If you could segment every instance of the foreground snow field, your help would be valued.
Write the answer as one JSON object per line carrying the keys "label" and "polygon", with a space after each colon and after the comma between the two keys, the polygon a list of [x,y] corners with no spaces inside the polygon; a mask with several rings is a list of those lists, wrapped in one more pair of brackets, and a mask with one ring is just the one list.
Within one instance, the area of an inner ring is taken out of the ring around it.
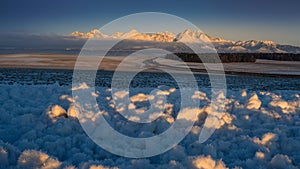
{"label": "foreground snow field", "polygon": [[[33,71],[31,75],[22,79],[17,75],[23,74],[17,71],[2,72],[0,90],[0,168],[92,168],[194,168],[203,168],[207,169],[214,168],[280,168],[285,169],[300,168],[300,94],[299,79],[283,79],[244,77],[233,76],[228,79],[228,88],[226,98],[226,111],[222,115],[221,123],[213,135],[205,142],[201,144],[197,141],[204,121],[209,111],[210,92],[209,83],[205,77],[198,77],[199,89],[198,95],[201,102],[201,109],[197,120],[191,131],[181,143],[168,152],[150,158],[140,159],[132,159],[116,156],[104,150],[94,143],[84,132],[76,117],[76,112],[72,104],[72,94],[71,87],[67,72],[62,73],[54,71],[43,72]],[[133,137],[148,137],[163,132],[173,123],[172,119],[161,118],[155,123],[144,125],[131,124],[115,113],[109,103],[109,87],[104,79],[96,89],[99,94],[98,102],[109,114],[106,118],[112,126],[120,132]],[[148,104],[144,102],[145,97],[140,93],[149,94],[155,86],[148,87],[141,85],[136,87],[131,96],[132,100],[142,101],[136,106],[147,107]],[[176,88],[170,98],[168,104],[169,108],[165,112],[174,116],[178,107],[178,94]],[[155,75],[154,81],[158,85],[169,79]],[[54,77],[49,81],[42,80]],[[165,90],[171,90],[165,86]]]}

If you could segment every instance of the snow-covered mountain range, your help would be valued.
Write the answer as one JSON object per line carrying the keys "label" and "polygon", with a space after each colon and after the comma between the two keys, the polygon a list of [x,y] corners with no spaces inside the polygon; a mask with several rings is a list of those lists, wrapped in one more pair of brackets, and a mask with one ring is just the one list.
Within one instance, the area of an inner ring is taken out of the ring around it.
{"label": "snow-covered mountain range", "polygon": [[166,32],[148,33],[141,33],[134,29],[127,32],[117,32],[110,35],[103,34],[99,30],[95,29],[87,33],[75,31],[77,32],[71,32],[71,36],[86,39],[90,38],[101,39],[123,39],[135,41],[157,42],[161,43],[162,42],[175,43],[179,42],[188,43],[194,43],[203,42],[201,43],[211,42],[215,47],[218,52],[239,53],[252,53],[250,52],[259,53],[300,53],[300,47],[288,45],[284,45],[278,44],[272,41],[266,40],[257,40],[237,41],[233,41],[220,38],[215,38],[208,35],[204,33],[199,30],[193,30],[187,29],[182,32],[178,33],[177,35],[171,32],[165,31]]}

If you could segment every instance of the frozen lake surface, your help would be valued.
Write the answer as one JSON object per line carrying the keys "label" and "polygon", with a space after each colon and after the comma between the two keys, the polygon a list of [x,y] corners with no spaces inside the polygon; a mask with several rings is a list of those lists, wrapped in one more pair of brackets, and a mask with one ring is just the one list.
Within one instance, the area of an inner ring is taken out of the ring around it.
{"label": "frozen lake surface", "polygon": [[[96,144],[86,135],[77,119],[74,107],[72,103],[72,70],[17,69],[1,69],[0,74],[0,168],[120,168],[220,168],[300,168],[300,80],[295,78],[276,78],[241,76],[227,76],[226,110],[222,115],[221,122],[212,136],[205,142],[201,144],[197,142],[204,120],[210,112],[209,106],[211,93],[209,80],[208,76],[199,74],[195,76],[199,87],[198,97],[200,101],[199,116],[190,133],[176,146],[167,152],[153,157],[141,159],[131,159],[114,155],[104,150]],[[138,125],[124,120],[109,104],[111,71],[98,71],[96,82],[96,90],[99,95],[97,100],[103,110],[108,112],[107,119],[111,125],[121,133],[134,137],[147,137],[164,132],[173,123],[172,119],[162,118],[155,122],[145,125]],[[140,74],[133,80],[131,98],[141,102],[138,106],[147,108],[147,104],[140,93],[148,94],[155,88],[164,85],[164,91],[175,87],[168,96],[168,110],[164,111],[174,117],[178,108],[178,89],[174,80],[168,74],[144,72]]]}

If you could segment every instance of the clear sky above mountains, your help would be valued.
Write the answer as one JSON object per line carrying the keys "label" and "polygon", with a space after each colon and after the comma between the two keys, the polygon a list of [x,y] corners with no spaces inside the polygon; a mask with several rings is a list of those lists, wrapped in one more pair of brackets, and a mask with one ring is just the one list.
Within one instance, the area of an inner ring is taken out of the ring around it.
{"label": "clear sky above mountains", "polygon": [[272,40],[284,44],[300,45],[300,12],[298,9],[300,5],[300,1],[296,0],[275,1],[267,0],[253,0],[249,1],[229,0],[193,1],[189,0],[179,1],[161,1],[157,0],[145,1],[126,1],[122,0],[100,1],[81,1],[77,0],[55,1],[48,1],[32,0],[22,1],[12,0],[10,1],[1,1],[0,10],[0,19],[1,25],[0,30],[2,34],[14,33],[29,34],[68,34],[74,31],[88,31],[95,28],[98,28],[113,20],[126,15],[138,12],[163,12],[173,14],[188,20],[196,25],[207,34],[217,37],[222,37],[226,39],[239,40],[257,39]]}

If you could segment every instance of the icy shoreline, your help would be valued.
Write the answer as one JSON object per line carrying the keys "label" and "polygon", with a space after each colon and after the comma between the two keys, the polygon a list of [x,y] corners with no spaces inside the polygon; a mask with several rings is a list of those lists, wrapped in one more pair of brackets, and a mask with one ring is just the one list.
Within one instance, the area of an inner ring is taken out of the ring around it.
{"label": "icy shoreline", "polygon": [[[46,85],[57,84],[60,86],[69,86],[72,84],[72,80],[73,70],[44,69],[14,69],[0,68],[0,84],[11,85]],[[232,76],[226,75],[227,88],[236,90],[240,89],[255,90],[300,90],[300,80],[297,78],[278,78],[268,77],[246,76]],[[167,73],[151,72],[141,72],[136,79],[133,79],[132,85],[136,87],[156,87],[162,85],[177,87],[175,80]],[[109,87],[111,83],[111,79],[113,75],[114,71],[108,71],[98,70],[96,77],[95,84],[96,86],[105,87]],[[194,74],[195,78],[197,81],[199,87],[206,88],[210,86],[209,76],[205,74]],[[87,75],[92,72],[86,71]],[[126,79],[126,71],[124,77]]]}

